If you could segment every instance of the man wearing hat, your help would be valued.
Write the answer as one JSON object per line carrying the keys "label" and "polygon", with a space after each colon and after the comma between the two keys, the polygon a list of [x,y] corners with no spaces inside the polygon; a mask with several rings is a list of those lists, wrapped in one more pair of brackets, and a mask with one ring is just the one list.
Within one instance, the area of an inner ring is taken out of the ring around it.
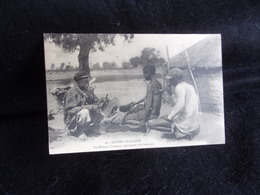
{"label": "man wearing hat", "polygon": [[74,79],[77,85],[68,90],[64,100],[64,121],[68,130],[70,130],[70,135],[76,136],[76,137],[87,134],[94,130],[96,126],[102,120],[102,116],[99,111],[99,107],[98,105],[99,99],[94,93],[94,89],[89,86],[89,81],[90,77],[87,73],[82,71],[75,74]]}
{"label": "man wearing hat", "polygon": [[166,128],[171,129],[173,135],[176,139],[185,138],[190,138],[199,131],[198,117],[199,115],[198,102],[198,98],[195,91],[194,87],[183,80],[184,75],[183,71],[177,68],[173,68],[175,69],[170,70],[166,77],[167,81],[167,87],[171,89],[168,91],[173,91],[171,98],[174,99],[175,104],[171,112],[167,115],[163,117],[156,119],[150,120],[148,123],[148,128],[156,130],[161,130]]}

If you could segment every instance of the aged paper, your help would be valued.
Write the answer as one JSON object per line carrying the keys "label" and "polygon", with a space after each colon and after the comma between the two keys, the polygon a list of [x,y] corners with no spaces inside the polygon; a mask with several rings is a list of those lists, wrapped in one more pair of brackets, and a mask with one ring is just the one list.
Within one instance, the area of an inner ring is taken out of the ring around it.
{"label": "aged paper", "polygon": [[[217,34],[44,34],[44,41],[47,99],[48,110],[49,150],[51,154],[87,152],[170,147],[221,144],[225,144],[223,95],[221,35]],[[87,78],[87,87],[81,86]]]}

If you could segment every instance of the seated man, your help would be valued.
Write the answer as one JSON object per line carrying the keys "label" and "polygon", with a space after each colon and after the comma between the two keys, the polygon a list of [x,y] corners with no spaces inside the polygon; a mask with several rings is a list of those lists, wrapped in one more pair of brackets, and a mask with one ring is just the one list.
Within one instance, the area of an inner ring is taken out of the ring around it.
{"label": "seated man", "polygon": [[78,136],[83,135],[89,133],[94,130],[102,119],[102,115],[100,114],[99,109],[98,103],[99,101],[98,97],[94,93],[93,88],[89,87],[89,75],[85,72],[79,72],[75,74],[74,79],[77,85],[69,89],[66,93],[64,100],[64,121],[68,130],[70,130],[70,134],[74,136]]}
{"label": "seated man", "polygon": [[176,97],[175,104],[171,112],[167,115],[163,117],[149,121],[148,124],[148,128],[162,131],[170,128],[175,138],[178,139],[186,137],[190,137],[189,138],[199,131],[198,118],[199,114],[198,107],[198,98],[195,91],[194,87],[183,80],[183,71],[177,68],[173,68],[175,69],[170,70],[166,78],[168,80],[167,84],[169,88],[170,86],[172,90],[176,92],[172,96],[173,99],[175,94]]}
{"label": "seated man", "polygon": [[[146,124],[149,119],[151,119],[158,118],[160,114],[161,103],[162,99],[162,86],[158,80],[154,77],[156,71],[155,66],[151,65],[146,65],[143,69],[143,75],[146,80],[150,81],[150,82],[147,87],[147,90],[146,97],[135,103],[132,103],[125,107],[121,107],[119,111],[128,111],[124,118],[123,124],[127,124],[130,120],[140,121],[141,130],[146,131]],[[138,104],[144,101],[144,105]],[[136,105],[138,106],[133,106]]]}

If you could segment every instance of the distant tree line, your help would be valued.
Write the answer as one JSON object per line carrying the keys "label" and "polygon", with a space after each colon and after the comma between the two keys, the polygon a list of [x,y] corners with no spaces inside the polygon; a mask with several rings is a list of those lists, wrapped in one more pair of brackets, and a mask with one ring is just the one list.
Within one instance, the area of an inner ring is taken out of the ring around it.
{"label": "distant tree line", "polygon": [[[161,57],[160,56],[160,52],[153,48],[152,48],[147,47],[143,49],[140,56],[136,56],[129,59],[129,61],[125,61],[122,63],[120,68],[123,69],[133,69],[138,67],[142,67],[148,65],[154,65],[157,67],[158,67],[165,63],[165,59]],[[102,67],[99,63],[95,63],[92,68],[94,70],[95,70],[119,69],[119,68],[115,62],[104,62],[102,65]]]}
{"label": "distant tree line", "polygon": [[53,62],[51,65],[49,70],[46,71],[50,72],[66,72],[73,71],[77,71],[80,69],[77,67],[73,67],[70,63],[70,61],[68,64],[62,63],[61,62],[60,66],[56,67],[56,66]]}
{"label": "distant tree line", "polygon": [[97,63],[93,64],[93,65],[92,69],[95,70],[102,70],[100,69],[107,70],[117,69],[119,68],[117,64],[114,62],[106,62],[108,61],[104,62],[103,61],[102,68],[99,63]]}
{"label": "distant tree line", "polygon": [[[119,66],[114,62],[109,62],[107,61],[103,62],[102,66],[98,63],[93,64],[91,69],[94,70],[104,70],[123,69],[133,69],[139,67],[143,67],[147,65],[154,65],[158,67],[165,63],[165,59],[161,57],[160,56],[160,52],[154,48],[145,47],[141,52],[141,56],[136,56],[131,58],[127,61],[122,62],[121,66]],[[59,67],[55,67],[55,64],[53,63],[48,71],[53,72],[59,72],[78,71],[80,67],[73,67],[69,62],[66,66],[65,63],[61,63]]]}

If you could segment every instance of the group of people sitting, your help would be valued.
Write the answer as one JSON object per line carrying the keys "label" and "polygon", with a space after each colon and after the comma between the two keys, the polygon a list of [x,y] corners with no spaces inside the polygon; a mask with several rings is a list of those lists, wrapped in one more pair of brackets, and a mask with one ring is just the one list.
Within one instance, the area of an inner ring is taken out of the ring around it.
{"label": "group of people sitting", "polygon": [[[142,99],[136,102],[132,102],[126,105],[120,106],[113,116],[105,119],[101,111],[104,104],[105,98],[100,99],[95,95],[94,90],[89,84],[90,76],[85,72],[79,72],[75,74],[74,79],[77,85],[68,90],[64,99],[64,121],[68,130],[70,135],[78,137],[83,135],[86,136],[100,129],[101,124],[107,124],[111,121],[121,127],[129,124],[136,125],[140,132],[149,132],[151,129],[166,132],[172,138],[178,139],[185,138],[191,139],[199,130],[198,118],[199,114],[198,103],[198,99],[194,87],[185,81],[184,80],[184,72],[177,68],[170,69],[165,78],[166,84],[164,89],[159,81],[155,78],[156,68],[152,65],[148,65],[143,68],[143,75],[145,80],[149,81],[147,88],[146,96]],[[160,111],[163,97],[163,93],[167,93],[174,104],[170,113],[160,117]],[[116,112],[120,112],[125,114],[116,114]]]}

